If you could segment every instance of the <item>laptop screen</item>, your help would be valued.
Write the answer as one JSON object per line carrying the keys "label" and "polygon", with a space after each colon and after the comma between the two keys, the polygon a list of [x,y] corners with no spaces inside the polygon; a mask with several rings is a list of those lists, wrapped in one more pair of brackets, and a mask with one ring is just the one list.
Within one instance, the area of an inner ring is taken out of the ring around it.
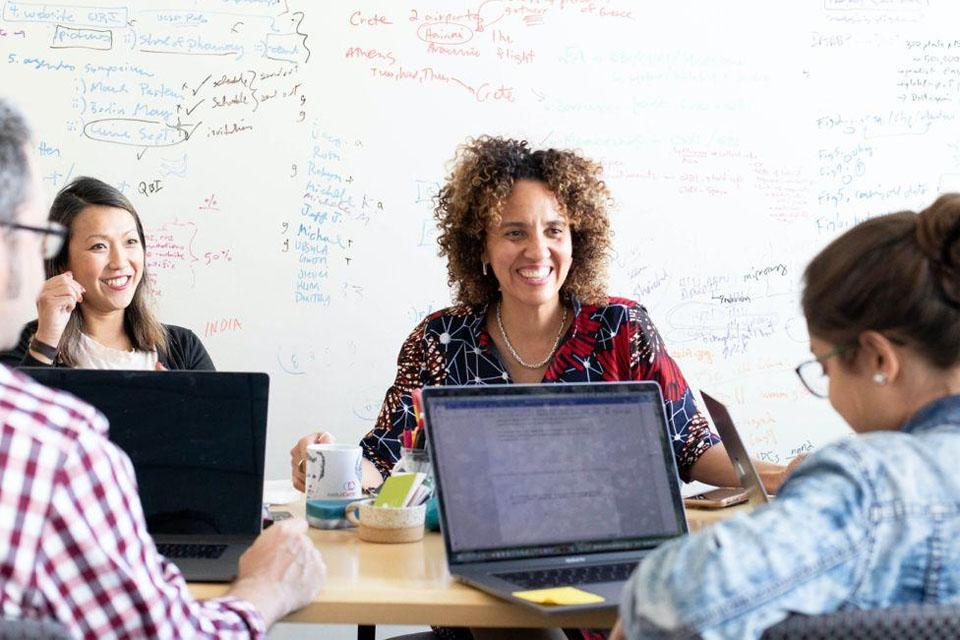
{"label": "laptop screen", "polygon": [[735,426],[727,407],[705,392],[701,391],[701,396],[705,406],[724,445],[725,449],[738,476],[741,486],[749,491],[750,501],[754,506],[759,506],[768,502],[769,497],[760,477],[749,456],[746,448]]}
{"label": "laptop screen", "polygon": [[655,383],[616,383],[612,384],[510,385],[424,389],[424,405],[451,562],[470,562],[649,548],[685,532],[685,520],[660,392]]}
{"label": "laptop screen", "polygon": [[269,379],[264,373],[122,371],[39,368],[22,370],[40,383],[69,392],[100,410],[110,422],[109,438],[131,458],[148,529],[151,534],[207,534],[256,535],[261,529],[264,456]]}

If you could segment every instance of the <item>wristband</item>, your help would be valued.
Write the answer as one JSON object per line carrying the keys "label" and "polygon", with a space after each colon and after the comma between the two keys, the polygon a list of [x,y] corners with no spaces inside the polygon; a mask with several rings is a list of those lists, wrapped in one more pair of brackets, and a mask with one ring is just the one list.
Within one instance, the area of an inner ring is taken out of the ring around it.
{"label": "wristband", "polygon": [[29,343],[29,349],[44,356],[52,361],[56,361],[58,354],[58,348],[41,341],[34,336]]}

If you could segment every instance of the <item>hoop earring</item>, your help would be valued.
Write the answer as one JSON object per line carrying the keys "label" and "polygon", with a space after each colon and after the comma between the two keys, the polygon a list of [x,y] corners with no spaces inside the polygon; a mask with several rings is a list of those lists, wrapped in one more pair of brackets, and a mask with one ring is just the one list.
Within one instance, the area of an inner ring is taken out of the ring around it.
{"label": "hoop earring", "polygon": [[482,274],[485,276],[489,275],[488,274],[488,267],[486,262],[482,262]]}
{"label": "hoop earring", "polygon": [[882,386],[886,384],[887,380],[886,375],[881,372],[878,372],[873,375],[872,380],[876,385]]}

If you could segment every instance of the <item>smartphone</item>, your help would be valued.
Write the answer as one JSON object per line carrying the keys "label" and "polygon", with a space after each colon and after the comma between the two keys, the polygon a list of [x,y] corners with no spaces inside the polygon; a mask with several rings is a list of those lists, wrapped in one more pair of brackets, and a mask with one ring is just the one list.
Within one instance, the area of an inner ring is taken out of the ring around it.
{"label": "smartphone", "polygon": [[700,494],[685,498],[684,503],[686,507],[691,508],[718,509],[731,506],[747,502],[748,498],[748,491],[742,488],[735,487],[733,488],[719,488]]}
{"label": "smartphone", "polygon": [[277,511],[269,510],[267,518],[264,518],[263,526],[264,530],[276,522],[288,519],[293,517],[292,513],[285,511]]}

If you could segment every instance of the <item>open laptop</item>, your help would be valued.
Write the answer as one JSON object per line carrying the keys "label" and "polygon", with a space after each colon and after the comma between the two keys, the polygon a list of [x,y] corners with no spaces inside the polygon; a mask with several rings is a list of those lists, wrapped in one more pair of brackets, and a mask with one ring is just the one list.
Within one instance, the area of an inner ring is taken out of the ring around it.
{"label": "open laptop", "polygon": [[[488,592],[549,614],[618,606],[623,584],[646,553],[665,541],[686,533],[686,521],[660,388],[655,382],[433,387],[423,389],[422,402],[440,506],[441,522],[449,570],[455,577]],[[515,597],[513,592],[571,585],[604,599],[602,603],[555,606],[534,603]]]}
{"label": "open laptop", "polygon": [[147,526],[160,552],[174,562],[188,580],[213,582],[230,581],[236,577],[239,556],[261,532],[265,445],[269,379],[266,374],[180,371],[129,371],[52,368],[25,368],[21,370],[44,385],[69,392],[100,410],[110,422],[109,438],[129,456],[133,464]]}
{"label": "open laptop", "polygon": [[711,417],[740,481],[741,485],[748,493],[748,502],[755,507],[768,503],[770,498],[750,457],[727,409],[723,404],[705,392],[701,391],[704,404]]}

